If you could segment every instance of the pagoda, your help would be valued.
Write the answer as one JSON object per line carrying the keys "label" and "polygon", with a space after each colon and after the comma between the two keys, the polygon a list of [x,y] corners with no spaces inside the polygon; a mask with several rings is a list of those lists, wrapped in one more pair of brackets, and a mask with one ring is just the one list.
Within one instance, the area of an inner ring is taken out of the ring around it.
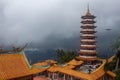
{"label": "pagoda", "polygon": [[89,6],[88,7],[87,11],[85,15],[80,18],[82,18],[81,25],[82,23],[81,28],[81,37],[80,35],[81,39],[80,41],[81,43],[79,52],[80,54],[79,59],[84,61],[88,64],[92,64],[96,62],[97,61],[97,57],[96,44],[96,36],[95,35],[96,31],[95,30],[96,26],[94,24],[97,22],[93,20],[96,18],[96,17],[90,13]]}

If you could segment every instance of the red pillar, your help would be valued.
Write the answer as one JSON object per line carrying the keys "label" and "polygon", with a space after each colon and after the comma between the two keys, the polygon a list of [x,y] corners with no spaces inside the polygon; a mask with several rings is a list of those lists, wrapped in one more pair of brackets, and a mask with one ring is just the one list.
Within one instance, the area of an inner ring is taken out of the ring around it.
{"label": "red pillar", "polygon": [[32,74],[31,76],[31,80],[35,79],[34,78]]}

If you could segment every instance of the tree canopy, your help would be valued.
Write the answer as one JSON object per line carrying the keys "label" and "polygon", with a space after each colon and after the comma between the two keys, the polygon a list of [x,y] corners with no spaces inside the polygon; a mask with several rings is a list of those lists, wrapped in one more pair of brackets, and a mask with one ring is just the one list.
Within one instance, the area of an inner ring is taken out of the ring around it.
{"label": "tree canopy", "polygon": [[79,55],[75,54],[75,52],[68,50],[69,51],[65,51],[62,49],[58,49],[56,50],[58,58],[58,62],[59,64],[63,64],[70,61],[71,60],[77,57]]}

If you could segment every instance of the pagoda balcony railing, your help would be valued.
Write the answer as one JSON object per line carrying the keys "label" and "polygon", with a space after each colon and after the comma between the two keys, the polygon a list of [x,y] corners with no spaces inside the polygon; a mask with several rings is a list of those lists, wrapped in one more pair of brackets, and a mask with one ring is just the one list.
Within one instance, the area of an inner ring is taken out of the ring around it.
{"label": "pagoda balcony railing", "polygon": [[80,55],[80,57],[85,58],[97,58],[97,56],[84,56]]}
{"label": "pagoda balcony railing", "polygon": [[93,24],[83,24],[80,26],[96,26]]}
{"label": "pagoda balcony railing", "polygon": [[82,19],[82,21],[94,21],[94,19]]}
{"label": "pagoda balcony railing", "polygon": [[80,36],[95,36],[95,34],[83,34]]}
{"label": "pagoda balcony railing", "polygon": [[94,39],[82,39],[81,42],[96,42],[96,40]]}
{"label": "pagoda balcony railing", "polygon": [[99,59],[96,57],[83,57],[79,56],[78,58],[81,60],[88,61],[89,60],[90,61],[94,61]]}
{"label": "pagoda balcony railing", "polygon": [[86,47],[90,48],[93,47],[91,48],[96,48],[98,46],[94,45],[80,45],[80,47],[84,47],[88,48]]}
{"label": "pagoda balcony railing", "polygon": [[95,50],[82,50],[81,48],[80,52],[91,52],[95,53],[97,51]]}
{"label": "pagoda balcony railing", "polygon": [[83,29],[80,31],[96,31],[93,29]]}

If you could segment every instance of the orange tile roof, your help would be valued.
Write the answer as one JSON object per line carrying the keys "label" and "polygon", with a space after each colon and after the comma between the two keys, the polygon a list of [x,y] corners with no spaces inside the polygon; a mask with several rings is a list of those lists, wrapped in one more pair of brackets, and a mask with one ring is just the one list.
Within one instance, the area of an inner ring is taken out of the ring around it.
{"label": "orange tile roof", "polygon": [[[58,72],[70,75],[75,77],[84,79],[89,80],[94,80],[99,79],[105,74],[104,69],[104,65],[106,61],[104,60],[103,59],[103,63],[100,67],[90,74],[84,73],[79,71],[73,70],[71,69],[76,66],[73,66],[77,64],[78,63],[72,63],[77,61],[74,60],[70,61],[68,65],[61,67],[56,64],[55,64],[49,68],[48,69],[42,68],[35,68],[33,67],[30,69],[27,63],[23,54],[3,54],[1,55],[0,56],[0,80],[10,79],[20,77],[26,76],[42,72],[46,70],[50,71],[51,72]],[[48,64],[48,62],[47,61],[43,62],[34,64],[34,66],[38,66],[43,65],[43,66]],[[109,72],[107,73],[111,75],[109,76],[113,75],[111,76],[115,76]],[[70,64],[72,65],[69,65]]]}
{"label": "orange tile roof", "polygon": [[41,72],[45,71],[47,69],[38,69],[32,68],[30,69],[27,63],[23,54],[1,54],[0,57],[0,80],[9,79],[20,77],[26,76]]}
{"label": "orange tile roof", "polygon": [[35,66],[45,66],[49,64],[47,63],[52,63],[53,64],[58,63],[56,61],[52,60],[46,60],[42,62],[40,62],[33,64],[33,68]]}
{"label": "orange tile roof", "polygon": [[107,71],[107,74],[114,78],[116,77],[116,74],[110,71]]}
{"label": "orange tile roof", "polygon": [[100,67],[90,74],[84,73],[79,71],[73,70],[69,68],[66,69],[66,68],[58,66],[53,66],[48,69],[48,71],[53,72],[58,72],[66,74],[72,76],[79,78],[80,78],[88,80],[95,80],[99,79],[104,76],[105,72],[104,71],[104,64],[107,62],[104,60],[102,65]]}
{"label": "orange tile roof", "polygon": [[106,60],[103,60],[103,62],[101,66],[99,67],[89,75],[92,77],[93,77],[94,80],[96,80],[104,76],[105,72],[104,70],[104,66],[106,62]]}
{"label": "orange tile roof", "polygon": [[77,66],[71,65],[68,65],[64,66],[58,66],[65,69],[72,69],[76,67]]}
{"label": "orange tile roof", "polygon": [[46,70],[52,72],[57,72],[58,70],[57,71],[58,66],[59,65],[55,64],[48,69]]}
{"label": "orange tile roof", "polygon": [[115,55],[114,55],[108,59],[108,62],[111,62],[115,57]]}
{"label": "orange tile roof", "polygon": [[45,60],[45,62],[49,62],[53,64],[57,63],[57,61],[49,59],[50,60]]}
{"label": "orange tile roof", "polygon": [[40,62],[33,64],[33,68],[35,66],[44,66],[48,65],[48,62],[43,61],[45,62]]}
{"label": "orange tile roof", "polygon": [[67,64],[71,65],[75,65],[75,66],[83,64],[83,61],[78,61],[74,59],[67,63]]}
{"label": "orange tile roof", "polygon": [[88,75],[90,74],[84,73],[77,71],[67,68],[68,69],[64,68],[63,68],[59,66],[53,66],[48,69],[47,70],[51,72],[58,72],[62,73],[73,76],[79,78],[90,80],[94,80]]}

